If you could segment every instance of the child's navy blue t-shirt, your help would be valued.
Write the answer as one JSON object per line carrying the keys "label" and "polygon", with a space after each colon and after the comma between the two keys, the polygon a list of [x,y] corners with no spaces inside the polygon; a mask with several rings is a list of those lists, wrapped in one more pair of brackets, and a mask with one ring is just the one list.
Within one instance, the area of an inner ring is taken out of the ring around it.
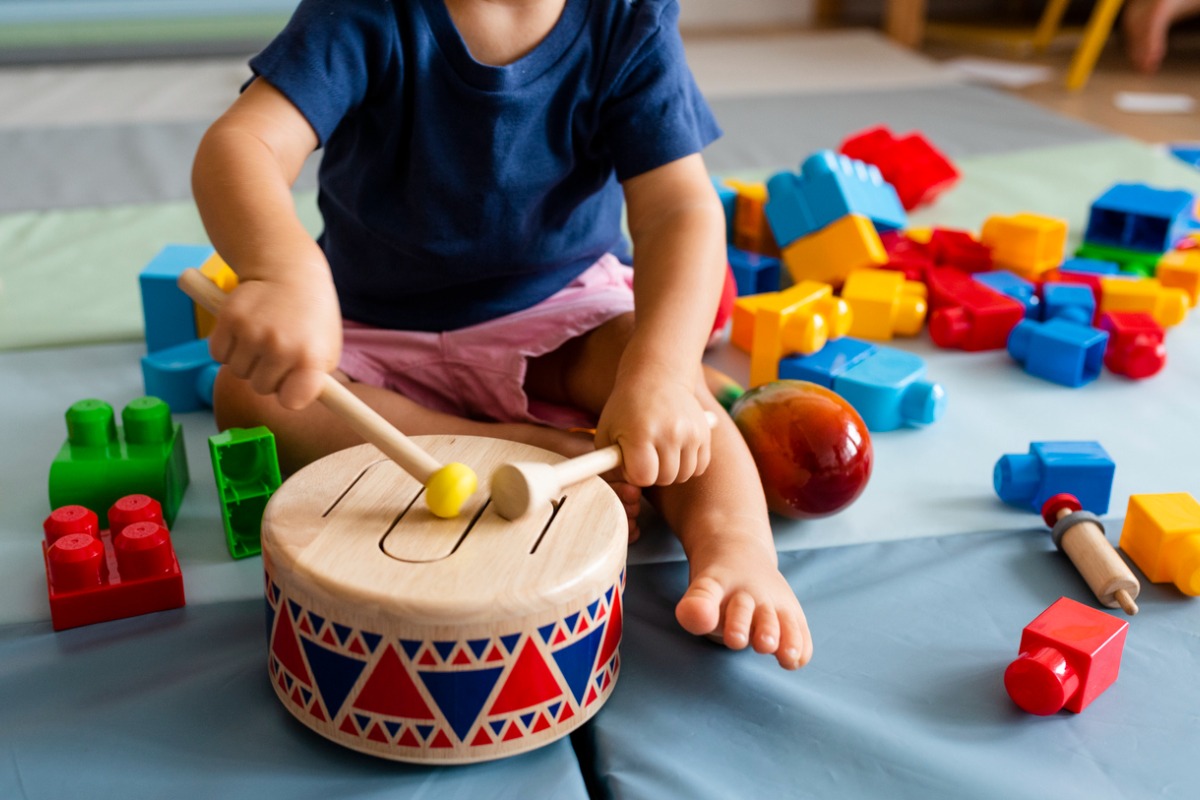
{"label": "child's navy blue t-shirt", "polygon": [[435,332],[463,327],[531,306],[559,290],[606,252],[626,255],[620,224],[623,198],[618,182],[701,150],[721,133],[687,66],[677,27],[677,0],[568,0],[556,26],[533,51],[511,64],[495,68],[473,59],[441,0],[303,0],[284,32],[250,62],[252,69],[291,100],[311,124],[325,150],[321,166],[319,203],[326,227],[321,237],[346,319],[381,327]]}

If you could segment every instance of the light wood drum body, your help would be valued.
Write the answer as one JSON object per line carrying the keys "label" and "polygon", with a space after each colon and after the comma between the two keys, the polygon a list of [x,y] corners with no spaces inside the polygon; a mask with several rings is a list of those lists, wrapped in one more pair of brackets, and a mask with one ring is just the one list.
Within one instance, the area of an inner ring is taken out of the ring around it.
{"label": "light wood drum body", "polygon": [[618,673],[627,524],[621,504],[601,480],[595,477],[563,491],[564,499],[511,523],[500,517],[489,505],[485,480],[499,464],[514,461],[559,461],[559,456],[527,445],[477,437],[427,436],[413,438],[440,461],[461,461],[475,470],[483,485],[455,519],[437,519],[421,501],[422,486],[369,444],[330,455],[293,475],[272,497],[262,521],[262,542],[268,612],[270,679],[284,707],[313,730],[352,749],[391,759],[428,763],[459,763],[492,759],[534,749],[566,735],[596,712],[611,693]]}

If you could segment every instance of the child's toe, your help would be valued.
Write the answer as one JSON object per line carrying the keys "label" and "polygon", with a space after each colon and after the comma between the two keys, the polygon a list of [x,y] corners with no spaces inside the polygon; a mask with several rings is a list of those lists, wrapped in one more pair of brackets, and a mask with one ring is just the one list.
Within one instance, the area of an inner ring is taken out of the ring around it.
{"label": "child's toe", "polygon": [[768,605],[759,605],[755,611],[753,619],[753,633],[751,639],[754,650],[761,654],[775,653],[779,647],[780,637],[780,627],[778,617],[774,609]]}
{"label": "child's toe", "polygon": [[726,646],[735,650],[740,650],[746,647],[750,642],[750,632],[756,604],[752,596],[744,591],[738,591],[729,598],[724,611],[725,621],[723,635]]}
{"label": "child's toe", "polygon": [[812,656],[813,649],[811,637],[802,615],[798,618],[791,615],[782,615],[781,624],[780,643],[776,654],[779,664],[783,667],[789,669],[796,669],[808,663]]}
{"label": "child's toe", "polygon": [[720,620],[720,606],[724,596],[724,589],[716,580],[708,577],[701,577],[694,581],[676,607],[676,617],[682,627],[690,633],[697,635],[710,634],[717,630]]}

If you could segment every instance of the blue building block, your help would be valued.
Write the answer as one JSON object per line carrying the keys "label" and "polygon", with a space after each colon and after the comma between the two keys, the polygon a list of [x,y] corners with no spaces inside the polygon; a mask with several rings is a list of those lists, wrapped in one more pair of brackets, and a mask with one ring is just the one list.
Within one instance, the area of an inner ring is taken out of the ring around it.
{"label": "blue building block", "polygon": [[782,359],[780,365],[780,378],[807,380],[834,390],[855,408],[870,431],[879,432],[929,424],[941,417],[945,404],[945,392],[939,384],[925,380],[926,366],[919,356],[894,348],[875,345],[848,337],[842,337],[829,343],[814,355]]}
{"label": "blue building block", "polygon": [[1169,146],[1170,152],[1177,158],[1194,167],[1200,168],[1200,145],[1192,144],[1188,145],[1180,144]]}
{"label": "blue building block", "polygon": [[187,268],[199,268],[215,250],[209,245],[168,245],[161,250],[141,272],[139,278],[147,348],[150,353],[195,340],[197,336],[194,303],[177,286],[178,276]]}
{"label": "blue building block", "polygon": [[1193,217],[1196,201],[1194,193],[1183,190],[1163,190],[1141,184],[1115,184],[1092,204],[1084,241],[1089,244],[1125,248],[1142,252],[1163,253],[1172,248],[1177,241],[1187,235],[1196,225]]}
{"label": "blue building block", "polygon": [[1100,444],[1093,441],[1051,441],[1031,443],[1028,454],[1010,454],[1002,456],[994,466],[993,481],[996,492],[1004,502],[1040,513],[1044,503],[1055,494],[1068,493],[1078,498],[1084,510],[1100,515],[1107,513],[1116,465]]}
{"label": "blue building block", "polygon": [[1096,310],[1096,297],[1089,285],[1072,283],[1051,283],[1043,284],[1042,293],[1042,320],[1060,319],[1085,326],[1092,325]]}
{"label": "blue building block", "polygon": [[870,219],[879,232],[904,228],[907,224],[907,216],[894,188],[883,179],[877,167],[825,149],[804,160],[799,174],[784,172],[777,173],[768,180],[765,213],[777,243],[782,248],[852,213],[857,213]]}
{"label": "blue building block", "polygon": [[832,390],[834,389],[834,380],[850,368],[876,352],[877,346],[869,342],[846,336],[829,340],[821,350],[809,355],[788,356],[780,360],[779,369],[779,378],[808,381]]}
{"label": "blue building block", "polygon": [[162,398],[174,412],[183,413],[212,407],[213,384],[220,365],[210,356],[207,339],[195,340],[150,353],[142,358],[141,363],[144,381],[145,394]]}
{"label": "blue building block", "polygon": [[1025,308],[1025,318],[1030,319],[1041,319],[1041,300],[1038,295],[1035,284],[1008,270],[995,270],[973,274],[973,278],[991,289],[1014,299],[1021,303]]}
{"label": "blue building block", "polygon": [[725,218],[725,237],[727,242],[732,242],[734,238],[734,230],[737,193],[733,188],[725,185],[714,178],[712,181],[724,210]]}
{"label": "blue building block", "polygon": [[1024,319],[1011,330],[1007,344],[1008,353],[1030,374],[1043,379],[1071,387],[1078,387],[1095,380],[1101,373],[1108,336],[1108,332],[1058,319],[1045,322]]}
{"label": "blue building block", "polygon": [[1116,262],[1097,259],[1076,257],[1064,260],[1057,270],[1061,272],[1079,273],[1101,275],[1115,275],[1120,274],[1120,265]]}
{"label": "blue building block", "polygon": [[738,296],[776,292],[780,290],[782,265],[780,259],[746,251],[729,244],[727,248],[728,261],[733,273]]}

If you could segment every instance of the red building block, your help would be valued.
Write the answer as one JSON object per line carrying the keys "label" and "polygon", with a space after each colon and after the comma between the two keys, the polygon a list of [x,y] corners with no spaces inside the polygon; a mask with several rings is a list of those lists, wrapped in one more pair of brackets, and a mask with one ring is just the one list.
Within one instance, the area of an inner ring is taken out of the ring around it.
{"label": "red building block", "polygon": [[949,266],[971,273],[986,271],[993,269],[992,249],[979,241],[967,231],[942,228],[933,228],[928,246],[936,266]]}
{"label": "red building block", "polygon": [[43,524],[45,536],[43,550],[53,629],[60,630],[184,606],[185,602],[182,576],[158,501],[143,495],[131,495],[117,501],[109,512],[110,530],[100,530],[97,514],[82,506],[64,506],[53,511]]}
{"label": "red building block", "polygon": [[905,209],[910,210],[922,204],[931,202],[940,194],[953,186],[961,176],[955,166],[921,134],[916,131],[896,138],[886,126],[878,126],[856,133],[841,143],[840,151],[847,156],[875,165],[887,182],[893,185]]}
{"label": "red building block", "polygon": [[926,273],[930,307],[929,330],[932,339],[938,347],[976,351],[1006,348],[1009,333],[1024,318],[1025,310],[1022,303],[987,287],[972,278],[970,274],[951,267],[935,267]]}
{"label": "red building block", "polygon": [[1019,648],[1020,655],[1007,668],[1004,675],[1005,688],[1016,704],[1026,712],[1039,715],[1051,715],[1063,709],[1079,713],[1116,680],[1129,623],[1063,596],[1024,628]]}
{"label": "red building block", "polygon": [[881,268],[902,272],[906,280],[925,282],[927,271],[935,265],[927,244],[913,240],[900,231],[888,231],[879,235],[889,260]]}
{"label": "red building block", "polygon": [[1150,314],[1143,312],[1103,312],[1097,326],[1110,334],[1103,364],[1112,372],[1135,379],[1147,378],[1159,372],[1165,364],[1166,352],[1163,329]]}

